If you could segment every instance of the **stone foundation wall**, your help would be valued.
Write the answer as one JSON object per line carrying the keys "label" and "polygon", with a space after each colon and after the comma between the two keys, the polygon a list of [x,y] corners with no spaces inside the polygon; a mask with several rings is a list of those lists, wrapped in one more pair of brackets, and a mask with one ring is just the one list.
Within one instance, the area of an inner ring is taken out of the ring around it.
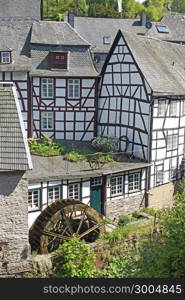
{"label": "stone foundation wall", "polygon": [[121,216],[123,215],[127,215],[131,214],[136,210],[138,210],[145,206],[145,196],[144,194],[140,194],[140,195],[131,196],[124,198],[125,197],[119,198],[112,198],[107,201],[105,207],[105,214],[107,218],[113,219],[117,219]]}
{"label": "stone foundation wall", "polygon": [[5,275],[23,272],[31,269],[30,265],[29,258],[30,249],[28,239],[28,214],[27,210],[28,204],[27,205],[28,199],[27,193],[28,193],[27,181],[23,178],[24,172],[0,172],[0,275]]}
{"label": "stone foundation wall", "polygon": [[177,182],[170,182],[172,183],[165,184],[161,186],[157,187],[153,189],[149,190],[148,195],[148,206],[153,208],[156,209],[160,209],[170,207],[172,206],[173,198],[175,192],[178,184]]}

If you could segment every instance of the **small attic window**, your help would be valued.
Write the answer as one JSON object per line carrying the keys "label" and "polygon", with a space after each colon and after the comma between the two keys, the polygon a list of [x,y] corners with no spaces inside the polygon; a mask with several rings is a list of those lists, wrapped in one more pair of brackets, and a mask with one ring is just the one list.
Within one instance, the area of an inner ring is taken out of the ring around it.
{"label": "small attic window", "polygon": [[104,36],[103,39],[103,43],[106,44],[111,44],[111,36]]}
{"label": "small attic window", "polygon": [[11,52],[9,51],[1,51],[0,54],[0,63],[3,64],[7,64],[11,63]]}
{"label": "small attic window", "polygon": [[157,25],[156,27],[158,32],[161,33],[169,33],[169,30],[167,26],[165,26]]}
{"label": "small attic window", "polygon": [[66,52],[52,52],[51,55],[51,67],[54,68],[67,69],[68,63],[68,53]]}

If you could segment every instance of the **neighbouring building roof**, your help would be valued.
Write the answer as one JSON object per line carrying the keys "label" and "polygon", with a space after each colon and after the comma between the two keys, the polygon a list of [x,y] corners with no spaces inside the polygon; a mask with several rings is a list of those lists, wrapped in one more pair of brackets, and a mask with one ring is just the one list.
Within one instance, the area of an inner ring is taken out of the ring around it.
{"label": "neighbouring building roof", "polygon": [[90,43],[83,39],[67,22],[45,21],[40,21],[42,22],[34,22],[32,30],[31,43],[37,44],[54,45],[63,45],[72,46],[79,45],[88,46],[91,44]]}
{"label": "neighbouring building roof", "polygon": [[[74,29],[85,39],[92,45],[93,52],[108,53],[109,50],[119,29],[135,34],[144,34],[146,31],[146,27],[140,25],[140,19],[126,19],[104,18],[81,17],[80,17],[74,16]],[[110,44],[104,44],[104,37],[110,37]]]}
{"label": "neighbouring building roof", "polygon": [[[160,22],[153,22],[153,25],[146,33],[147,36],[157,38],[168,41],[179,42],[185,42],[185,14],[179,14],[177,15],[169,15],[162,18]],[[164,31],[162,33],[161,30]],[[164,27],[165,30],[163,30]],[[159,28],[162,27],[161,29]]]}
{"label": "neighbouring building roof", "polygon": [[31,30],[32,22],[31,20],[17,21],[11,19],[10,22],[2,21],[0,17],[0,51],[11,51],[12,55],[12,63],[8,64],[0,64],[0,71],[29,71],[31,68],[31,60],[29,56],[29,42]]}
{"label": "neighbouring building roof", "polygon": [[153,91],[153,95],[185,95],[185,46],[163,41],[158,39],[148,38],[144,37],[136,36],[120,31],[117,36],[115,42],[122,35],[126,41],[136,62],[148,83]]}
{"label": "neighbouring building roof", "polygon": [[26,134],[23,123],[21,111],[19,105],[18,99],[16,96],[16,92],[15,88],[9,87],[2,87],[0,84],[0,171],[6,170],[7,171],[12,170],[10,171],[17,170],[27,170],[32,167],[32,164],[29,150],[27,142]]}
{"label": "neighbouring building roof", "polygon": [[40,12],[41,0],[0,0],[0,18],[7,18],[12,17],[16,18],[19,17],[25,18],[26,17],[30,17],[34,19],[39,20],[40,18]]}
{"label": "neighbouring building roof", "polygon": [[125,158],[125,162],[117,162],[107,163],[103,168],[96,170],[91,169],[88,162],[78,162],[74,163],[74,162],[65,161],[62,156],[48,157],[44,157],[40,156],[32,155],[33,166],[33,170],[27,171],[25,176],[31,184],[32,183],[36,182],[53,180],[70,179],[87,178],[105,175],[111,174],[144,168],[149,166],[151,164],[143,162],[138,159],[131,159]]}
{"label": "neighbouring building roof", "polygon": [[[31,50],[32,68],[31,75],[48,76],[63,76],[67,77],[78,76],[89,77],[98,75],[93,63],[90,51],[90,44],[78,35],[76,31],[68,24],[64,22],[55,22],[46,21],[42,22],[37,22],[33,24],[31,42],[30,46]],[[68,66],[67,70],[52,70],[50,63],[50,52],[54,52],[61,51],[68,52]]]}

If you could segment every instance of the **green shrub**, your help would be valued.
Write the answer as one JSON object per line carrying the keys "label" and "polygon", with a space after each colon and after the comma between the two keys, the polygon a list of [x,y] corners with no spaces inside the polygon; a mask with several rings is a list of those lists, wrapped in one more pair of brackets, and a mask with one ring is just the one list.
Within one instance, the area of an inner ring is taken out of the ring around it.
{"label": "green shrub", "polygon": [[70,152],[66,154],[65,154],[64,158],[69,161],[74,162],[80,161],[84,160],[84,156],[78,153],[80,152],[74,150]]}
{"label": "green shrub", "polygon": [[140,210],[137,210],[132,213],[132,216],[136,218],[140,218],[143,217],[139,214],[142,212],[143,212],[149,215],[153,216],[157,215],[158,216],[159,214],[160,213],[153,208],[149,207],[146,207]]}
{"label": "green shrub", "polygon": [[142,211],[137,210],[132,213],[132,217],[137,218],[137,219],[140,218],[140,212]]}
{"label": "green shrub", "polygon": [[149,207],[145,207],[147,208],[142,209],[142,213],[143,212],[152,216],[154,216],[158,213],[157,212],[154,208]]}
{"label": "green shrub", "polygon": [[108,278],[133,278],[137,274],[137,270],[136,265],[137,267],[136,261],[136,257],[131,255],[130,254],[132,253],[132,249],[130,249],[130,252],[129,256],[127,252],[123,255],[116,257],[110,257],[112,258],[108,261],[108,265],[103,271],[103,277]]}
{"label": "green shrub", "polygon": [[129,223],[137,220],[138,219],[132,216],[129,216],[125,215],[123,216],[122,216],[119,218],[118,225],[123,226]]}
{"label": "green shrub", "polygon": [[66,153],[67,149],[59,143],[55,142],[50,138],[46,136],[44,136],[40,141],[36,141],[38,140],[32,138],[28,139],[29,146],[30,148],[30,152],[33,154],[35,154],[43,156],[52,156],[61,155],[65,153]]}
{"label": "green shrub", "polygon": [[117,149],[118,140],[119,139],[108,136],[99,136],[94,139],[93,138],[92,144],[94,148],[98,151],[105,152],[115,152]]}
{"label": "green shrub", "polygon": [[84,161],[88,158],[86,157],[89,157],[89,154],[92,154],[92,152],[87,150],[80,150],[82,151],[76,150],[72,150],[65,154],[64,159],[65,159],[72,162]]}
{"label": "green shrub", "polygon": [[97,276],[98,272],[95,266],[95,259],[96,259],[92,249],[91,249],[89,245],[82,241],[81,241],[75,237],[73,237],[68,241],[62,244],[57,251],[57,259],[55,259],[53,265],[54,263],[55,268],[57,271],[57,277],[64,278],[68,277],[85,278],[92,278]]}

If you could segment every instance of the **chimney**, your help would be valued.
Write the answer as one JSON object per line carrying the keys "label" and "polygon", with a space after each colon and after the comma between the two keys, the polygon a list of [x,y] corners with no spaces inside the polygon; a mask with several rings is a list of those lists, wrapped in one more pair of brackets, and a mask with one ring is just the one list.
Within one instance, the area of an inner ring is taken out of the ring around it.
{"label": "chimney", "polygon": [[147,21],[147,17],[145,13],[143,12],[142,11],[140,18],[140,26],[145,26]]}
{"label": "chimney", "polygon": [[74,20],[75,14],[73,12],[69,12],[68,15],[67,20],[70,25],[74,28]]}

